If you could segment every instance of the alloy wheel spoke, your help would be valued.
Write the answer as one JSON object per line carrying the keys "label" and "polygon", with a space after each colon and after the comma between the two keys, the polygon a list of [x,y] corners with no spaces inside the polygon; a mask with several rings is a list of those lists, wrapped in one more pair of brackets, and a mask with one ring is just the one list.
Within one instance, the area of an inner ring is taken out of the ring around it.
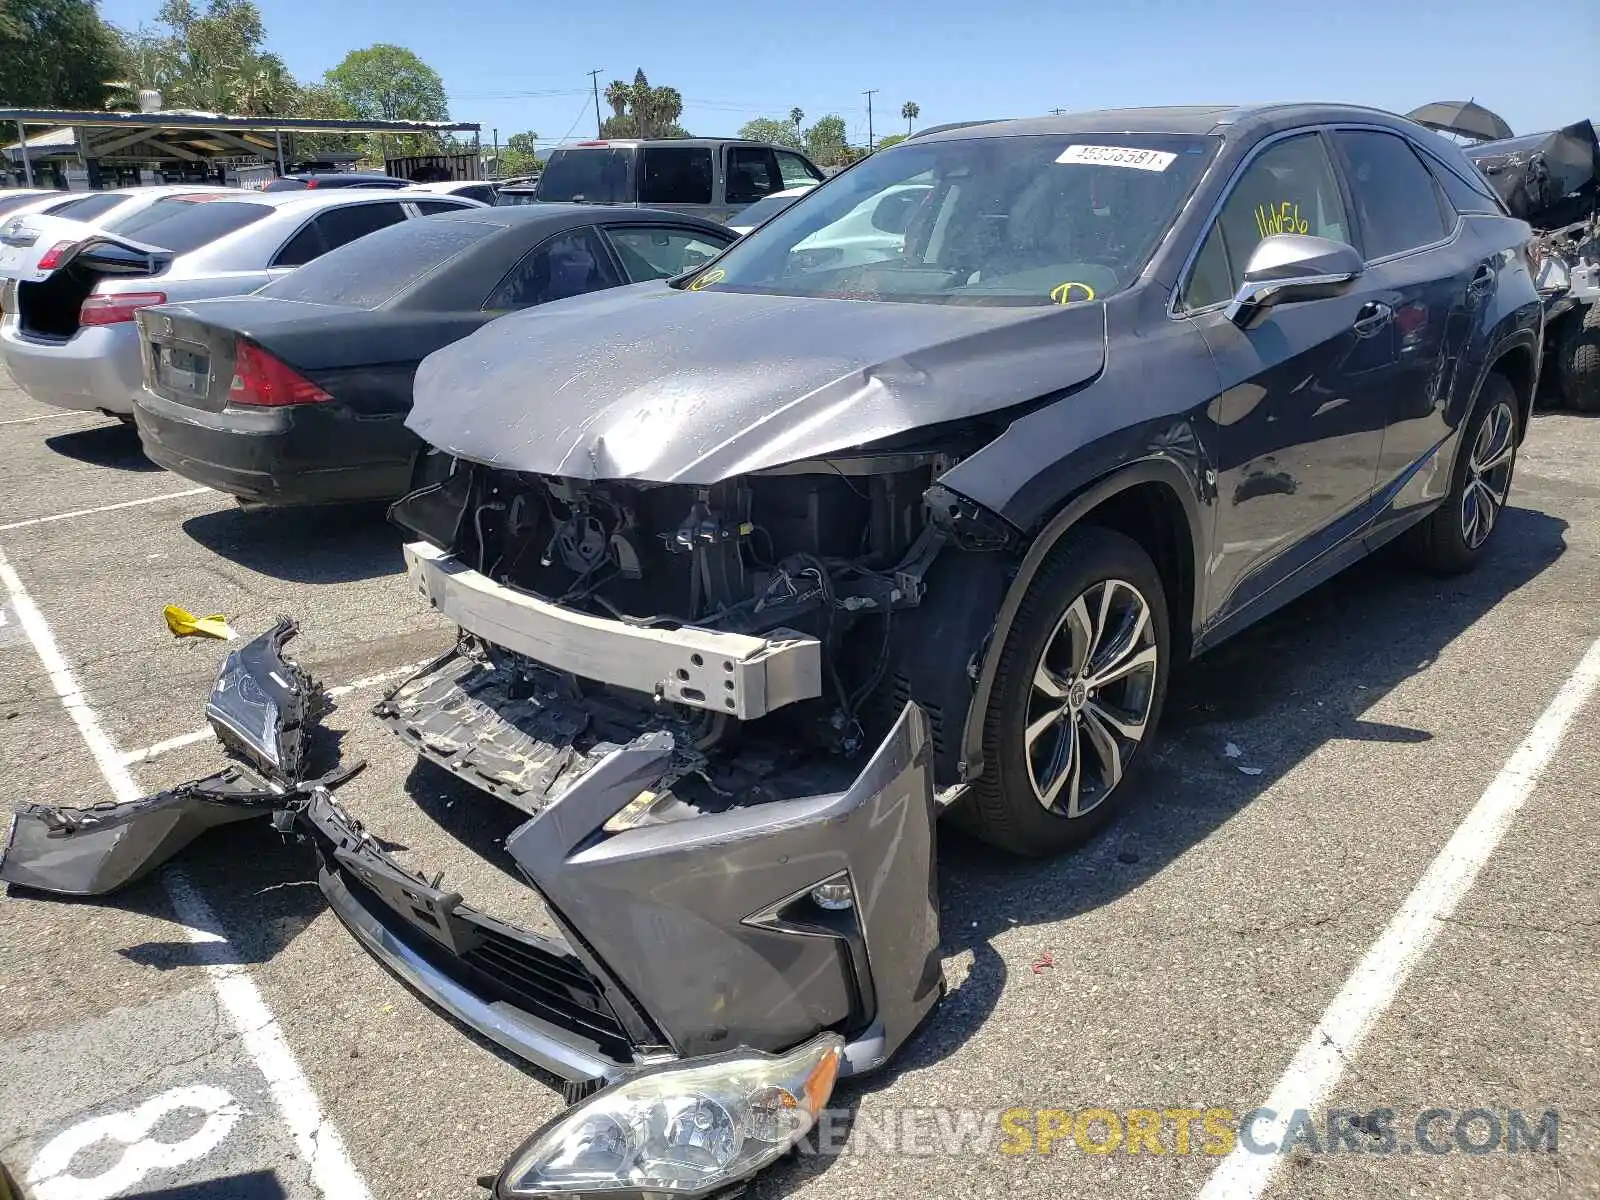
{"label": "alloy wheel spoke", "polygon": [[1133,742],[1140,742],[1145,734],[1147,715],[1128,714],[1092,700],[1087,703],[1084,712],[1092,715],[1105,725],[1114,730],[1123,737]]}
{"label": "alloy wheel spoke", "polygon": [[1093,711],[1086,709],[1080,714],[1083,730],[1103,767],[1103,790],[1109,792],[1121,779],[1123,772],[1123,756],[1115,734],[1100,719]]}
{"label": "alloy wheel spoke", "polygon": [[1065,706],[1055,708],[1029,725],[1024,732],[1024,743],[1030,754],[1038,739],[1053,726],[1060,721],[1065,711]]}
{"label": "alloy wheel spoke", "polygon": [[1047,787],[1039,790],[1039,799],[1045,808],[1055,808],[1064,788],[1070,783],[1068,798],[1068,816],[1076,815],[1079,797],[1082,763],[1080,743],[1075,721],[1069,720],[1063,726],[1063,735],[1051,757],[1051,770],[1050,781]]}
{"label": "alloy wheel spoke", "polygon": [[1062,701],[1066,699],[1069,689],[1068,684],[1064,681],[1041,660],[1036,670],[1033,681],[1034,688],[1053,700]]}
{"label": "alloy wheel spoke", "polygon": [[1134,592],[1135,613],[1124,632],[1120,633],[1115,642],[1103,653],[1092,659],[1085,673],[1088,678],[1093,679],[1109,671],[1125,658],[1137,650],[1149,621],[1149,609],[1140,597]]}
{"label": "alloy wheel spoke", "polygon": [[1081,670],[1090,661],[1093,645],[1097,635],[1096,630],[1088,609],[1085,596],[1080,595],[1069,607],[1062,621],[1060,632],[1066,632],[1069,626],[1075,627],[1078,636],[1069,639],[1074,647],[1081,644],[1084,648],[1084,654],[1080,661],[1075,654],[1072,666],[1074,671]]}
{"label": "alloy wheel spoke", "polygon": [[1508,437],[1489,457],[1475,463],[1477,471],[1481,474],[1491,471],[1505,463],[1512,457],[1513,447]]}
{"label": "alloy wheel spoke", "polygon": [[1155,645],[1150,645],[1110,666],[1089,680],[1090,686],[1095,689],[1101,689],[1138,671],[1147,667],[1154,669],[1158,656]]}
{"label": "alloy wheel spoke", "polygon": [[1507,494],[1506,490],[1496,490],[1493,481],[1486,477],[1481,477],[1476,481],[1484,496],[1492,502],[1493,507],[1499,508],[1504,506]]}

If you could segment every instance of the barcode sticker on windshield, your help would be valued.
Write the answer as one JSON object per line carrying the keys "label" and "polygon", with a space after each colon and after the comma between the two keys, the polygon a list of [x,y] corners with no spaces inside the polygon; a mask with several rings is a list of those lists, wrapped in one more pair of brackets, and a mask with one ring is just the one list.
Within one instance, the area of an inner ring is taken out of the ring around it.
{"label": "barcode sticker on windshield", "polygon": [[1176,153],[1145,149],[1124,147],[1089,145],[1070,145],[1056,159],[1056,163],[1073,164],[1108,165],[1151,171],[1165,171],[1177,157]]}

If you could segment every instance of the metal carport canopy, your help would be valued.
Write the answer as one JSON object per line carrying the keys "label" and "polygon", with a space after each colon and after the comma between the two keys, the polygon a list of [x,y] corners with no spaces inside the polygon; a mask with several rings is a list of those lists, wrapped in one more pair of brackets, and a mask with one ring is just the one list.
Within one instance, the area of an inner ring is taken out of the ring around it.
{"label": "metal carport canopy", "polygon": [[[125,130],[136,135],[153,136],[164,132],[271,133],[407,134],[482,131],[479,123],[369,119],[343,120],[270,116],[254,117],[181,110],[129,112],[19,108],[0,108],[0,128],[7,122],[15,126],[19,138],[15,156],[21,156],[31,180],[33,154],[27,147],[26,125],[57,128]],[[93,155],[93,147],[83,147],[85,154]],[[258,145],[256,149],[265,152],[267,147]]]}

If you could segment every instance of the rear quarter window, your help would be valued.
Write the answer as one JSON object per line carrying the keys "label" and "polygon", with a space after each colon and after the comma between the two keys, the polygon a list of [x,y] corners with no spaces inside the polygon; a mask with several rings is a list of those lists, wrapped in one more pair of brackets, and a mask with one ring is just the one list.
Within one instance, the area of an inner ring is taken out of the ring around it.
{"label": "rear quarter window", "polygon": [[51,209],[53,215],[68,217],[75,220],[91,222],[128,198],[125,194],[99,193],[68,201]]}
{"label": "rear quarter window", "polygon": [[118,228],[117,232],[133,240],[164,248],[178,254],[191,252],[264,218],[275,210],[269,205],[228,200],[199,203],[163,199]]}
{"label": "rear quarter window", "polygon": [[426,276],[442,268],[476,244],[502,229],[499,225],[467,219],[409,221],[371,233],[323,255],[261,289],[258,294],[286,300],[373,309],[392,300]]}

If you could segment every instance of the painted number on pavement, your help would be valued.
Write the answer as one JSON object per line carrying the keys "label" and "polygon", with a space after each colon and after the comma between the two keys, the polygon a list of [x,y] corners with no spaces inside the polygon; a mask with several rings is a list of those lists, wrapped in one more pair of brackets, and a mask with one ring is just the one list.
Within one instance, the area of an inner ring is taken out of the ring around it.
{"label": "painted number on pavement", "polygon": [[[141,1182],[151,1171],[169,1170],[201,1158],[222,1143],[244,1112],[233,1095],[213,1085],[193,1085],[171,1089],[127,1111],[100,1115],[76,1124],[52,1138],[36,1155],[26,1181],[37,1200],[108,1200]],[[73,1171],[73,1158],[105,1139],[121,1145],[121,1155],[107,1170],[82,1178]],[[150,1135],[165,1117],[188,1110],[204,1115],[198,1130],[179,1141],[160,1141]]]}

